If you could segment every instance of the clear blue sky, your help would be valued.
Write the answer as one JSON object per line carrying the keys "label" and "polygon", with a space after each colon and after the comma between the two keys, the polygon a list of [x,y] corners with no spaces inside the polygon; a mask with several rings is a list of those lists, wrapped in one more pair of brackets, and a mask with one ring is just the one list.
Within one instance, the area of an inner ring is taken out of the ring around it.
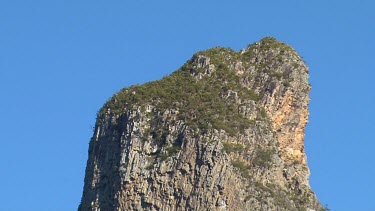
{"label": "clear blue sky", "polygon": [[278,1],[201,1],[123,1],[19,0],[1,0],[0,5],[0,154],[0,211],[63,211],[76,210],[81,198],[88,146],[97,111],[112,94],[125,86],[157,79],[175,70],[191,57],[194,52],[216,46],[230,47],[237,50],[266,36],[272,36],[293,46],[304,58],[310,68],[312,87],[310,109],[311,113],[305,142],[311,174],[310,183],[322,203],[328,204],[332,211],[366,211],[375,210],[374,121],[375,92],[373,86],[375,74],[374,50],[375,46],[375,4],[373,0],[332,1]]}

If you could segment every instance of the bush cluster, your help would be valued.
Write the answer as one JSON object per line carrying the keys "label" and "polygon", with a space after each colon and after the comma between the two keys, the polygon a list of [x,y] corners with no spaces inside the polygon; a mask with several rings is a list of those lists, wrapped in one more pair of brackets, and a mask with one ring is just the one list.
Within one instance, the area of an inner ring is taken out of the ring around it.
{"label": "bush cluster", "polygon": [[[234,135],[248,127],[251,122],[248,119],[238,112],[238,105],[235,101],[241,98],[257,101],[261,98],[253,91],[240,85],[240,78],[235,74],[234,70],[229,69],[226,63],[228,59],[236,57],[236,53],[229,49],[219,48],[214,48],[207,51],[197,53],[210,58],[211,63],[215,65],[215,71],[210,75],[206,75],[201,79],[197,79],[191,73],[194,67],[194,59],[190,60],[177,71],[157,81],[146,83],[142,85],[135,85],[124,89],[117,93],[108,101],[98,115],[103,115],[110,108],[111,114],[116,115],[121,115],[129,105],[134,105],[143,107],[147,104],[151,104],[155,106],[155,111],[163,111],[168,108],[179,109],[178,119],[182,120],[194,129],[198,129],[202,132],[206,132],[209,129],[225,130],[230,135]],[[233,93],[239,93],[237,98],[227,97],[230,90]],[[193,70],[196,71],[204,71],[202,70]]]}

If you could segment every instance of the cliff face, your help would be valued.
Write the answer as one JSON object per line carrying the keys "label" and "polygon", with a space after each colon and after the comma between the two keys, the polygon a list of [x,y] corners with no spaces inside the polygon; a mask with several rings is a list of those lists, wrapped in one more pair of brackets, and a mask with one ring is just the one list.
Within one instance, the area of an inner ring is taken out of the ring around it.
{"label": "cliff face", "polygon": [[304,131],[308,116],[307,106],[309,101],[308,69],[296,52],[290,47],[271,38],[265,38],[239,52],[223,48],[215,48],[197,53],[178,70],[160,80],[123,89],[109,100],[98,113],[94,134],[90,142],[83,195],[79,210],[266,210],[321,210],[322,208],[309,186],[308,180],[309,172],[304,151]]}

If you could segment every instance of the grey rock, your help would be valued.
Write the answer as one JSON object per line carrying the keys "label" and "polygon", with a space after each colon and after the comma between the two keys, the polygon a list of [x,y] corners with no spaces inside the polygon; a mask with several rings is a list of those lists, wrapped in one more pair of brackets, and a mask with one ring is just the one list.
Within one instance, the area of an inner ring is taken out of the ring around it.
{"label": "grey rock", "polygon": [[[82,200],[78,210],[253,210],[321,210],[322,208],[308,182],[309,172],[303,143],[308,114],[309,91],[311,87],[308,82],[308,69],[297,53],[289,46],[272,38],[266,38],[237,53],[229,49],[217,48],[198,53],[173,75],[156,82],[138,87],[125,88],[105,104],[98,115],[94,135],[90,142]],[[177,77],[185,77],[192,82],[187,85]],[[176,87],[168,88],[172,82]]]}

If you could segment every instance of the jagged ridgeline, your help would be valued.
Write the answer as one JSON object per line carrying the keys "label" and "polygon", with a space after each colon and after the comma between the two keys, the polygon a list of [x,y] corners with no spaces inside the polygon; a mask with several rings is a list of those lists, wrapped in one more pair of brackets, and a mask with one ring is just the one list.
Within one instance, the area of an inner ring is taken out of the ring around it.
{"label": "jagged ridgeline", "polygon": [[303,142],[308,113],[307,106],[309,99],[308,69],[297,53],[289,46],[270,37],[267,37],[236,53],[232,49],[218,47],[196,53],[178,70],[159,80],[124,88],[113,96],[98,112],[94,134],[90,143],[83,195],[79,210],[298,210],[315,211],[323,209],[308,185],[309,170],[306,163]]}

